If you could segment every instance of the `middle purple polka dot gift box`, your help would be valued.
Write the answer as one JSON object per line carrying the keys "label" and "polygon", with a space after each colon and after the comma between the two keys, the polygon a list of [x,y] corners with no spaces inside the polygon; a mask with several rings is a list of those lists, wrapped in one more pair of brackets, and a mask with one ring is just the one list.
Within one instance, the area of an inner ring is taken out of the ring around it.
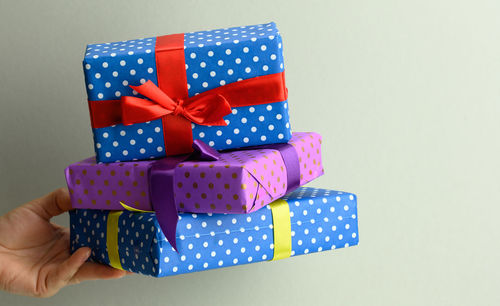
{"label": "middle purple polka dot gift box", "polygon": [[129,207],[143,211],[154,211],[162,217],[159,222],[165,222],[164,231],[174,235],[178,212],[246,214],[257,210],[280,198],[294,189],[311,181],[324,173],[321,158],[321,135],[314,133],[295,133],[288,144],[272,145],[253,149],[216,153],[216,160],[204,160],[199,156],[190,161],[187,155],[183,158],[169,157],[158,160],[103,164],[98,164],[93,157],[71,165],[66,170],[66,177],[73,207],[79,209],[123,210]]}
{"label": "middle purple polka dot gift box", "polygon": [[[256,210],[285,195],[290,186],[287,174],[291,166],[299,168],[299,172],[293,174],[298,183],[296,187],[308,183],[324,173],[321,157],[321,136],[316,133],[302,133],[296,132],[288,144],[296,151],[297,158],[292,161],[285,161],[279,149],[269,148],[260,148],[225,152],[215,161],[186,160],[177,164],[172,174],[173,195],[178,211],[184,212],[213,213],[247,213]],[[154,165],[163,162],[163,160],[144,161],[104,164],[96,163],[94,157],[69,165],[65,171],[73,208],[116,210],[124,210],[120,202],[137,209],[153,211],[155,207],[150,194],[152,175],[155,171]]]}
{"label": "middle purple polka dot gift box", "polygon": [[286,143],[291,137],[284,72],[282,39],[275,23],[256,25],[170,35],[111,43],[89,44],[83,62],[97,162],[108,162],[143,160],[191,152],[193,140],[202,140],[214,149],[221,150],[277,143]]}

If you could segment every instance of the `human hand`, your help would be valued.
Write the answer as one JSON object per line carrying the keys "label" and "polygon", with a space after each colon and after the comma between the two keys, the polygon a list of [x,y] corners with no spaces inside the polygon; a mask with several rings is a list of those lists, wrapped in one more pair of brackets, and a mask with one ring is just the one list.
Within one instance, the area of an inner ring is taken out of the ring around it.
{"label": "human hand", "polygon": [[91,252],[90,248],[84,247],[79,249],[71,255],[69,248],[69,229],[51,223],[50,219],[71,209],[69,194],[66,189],[59,189],[41,198],[36,199],[21,206],[0,217],[0,289],[13,293],[41,297],[48,297],[55,294],[66,285],[75,284],[85,280],[121,278],[128,273],[124,271],[94,263],[86,262]]}

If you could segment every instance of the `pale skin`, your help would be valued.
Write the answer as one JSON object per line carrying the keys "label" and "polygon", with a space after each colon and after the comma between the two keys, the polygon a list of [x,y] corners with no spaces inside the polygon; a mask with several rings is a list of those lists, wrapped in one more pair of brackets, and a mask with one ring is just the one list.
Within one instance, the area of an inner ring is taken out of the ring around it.
{"label": "pale skin", "polygon": [[69,194],[66,189],[59,189],[49,194],[27,203],[15,209],[0,217],[0,289],[12,293],[40,297],[48,297],[52,296],[65,286],[88,280],[121,278],[127,274],[126,272],[95,263],[86,262],[92,251],[88,248],[84,247],[71,254],[69,248],[69,229],[60,226],[50,222],[50,219],[71,209]]}

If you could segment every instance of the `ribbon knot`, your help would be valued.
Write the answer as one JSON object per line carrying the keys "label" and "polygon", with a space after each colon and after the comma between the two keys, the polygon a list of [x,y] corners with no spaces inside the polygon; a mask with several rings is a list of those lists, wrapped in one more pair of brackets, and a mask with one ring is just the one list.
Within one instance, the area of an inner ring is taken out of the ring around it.
{"label": "ribbon knot", "polygon": [[183,99],[179,99],[178,101],[177,99],[177,104],[175,108],[173,113],[172,114],[176,116],[183,115],[184,115],[184,109],[183,105],[184,101]]}
{"label": "ribbon knot", "polygon": [[148,80],[145,84],[138,86],[130,86],[135,91],[150,99],[146,99],[130,96],[123,96],[121,99],[122,123],[128,125],[155,120],[167,115],[181,116],[194,123],[202,125],[225,126],[227,125],[223,117],[231,113],[231,108],[229,103],[223,95],[207,92],[185,99],[173,99],[152,82]]}

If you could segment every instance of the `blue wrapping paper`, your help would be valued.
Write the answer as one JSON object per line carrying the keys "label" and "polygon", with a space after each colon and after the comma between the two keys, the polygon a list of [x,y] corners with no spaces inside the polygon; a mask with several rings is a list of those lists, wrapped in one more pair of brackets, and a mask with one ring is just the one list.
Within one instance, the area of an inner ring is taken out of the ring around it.
{"label": "blue wrapping paper", "polygon": [[[281,37],[274,23],[258,25],[185,33],[184,40],[187,85],[189,97],[223,85],[260,76],[284,72]],[[149,80],[158,84],[155,54],[155,37],[113,43],[93,44],[88,45],[83,64],[87,92],[89,101],[116,100],[123,96],[140,96],[128,86],[138,86]],[[266,104],[233,108],[233,113],[223,117],[229,125],[216,127],[191,124],[193,139],[200,139],[216,149],[220,150],[275,143],[286,143],[291,137],[287,100]],[[165,156],[166,151],[161,118],[149,122],[130,125],[117,124],[107,127],[93,128],[96,155],[99,162],[107,162],[141,160]]]}
{"label": "blue wrapping paper", "polygon": [[[126,211],[118,218],[118,252],[123,270],[159,277],[262,261],[272,260],[274,250],[273,219],[270,207],[268,207],[250,214],[240,215],[216,214],[180,214],[177,232],[177,245],[180,253],[175,252],[161,231],[153,213],[137,213]],[[300,255],[356,245],[358,244],[357,203],[355,194],[328,190],[302,187],[282,199],[289,203],[291,227],[291,256]],[[70,212],[71,234],[71,251],[86,246],[92,248],[91,260],[99,263],[111,264],[106,246],[108,211],[75,210]]]}

